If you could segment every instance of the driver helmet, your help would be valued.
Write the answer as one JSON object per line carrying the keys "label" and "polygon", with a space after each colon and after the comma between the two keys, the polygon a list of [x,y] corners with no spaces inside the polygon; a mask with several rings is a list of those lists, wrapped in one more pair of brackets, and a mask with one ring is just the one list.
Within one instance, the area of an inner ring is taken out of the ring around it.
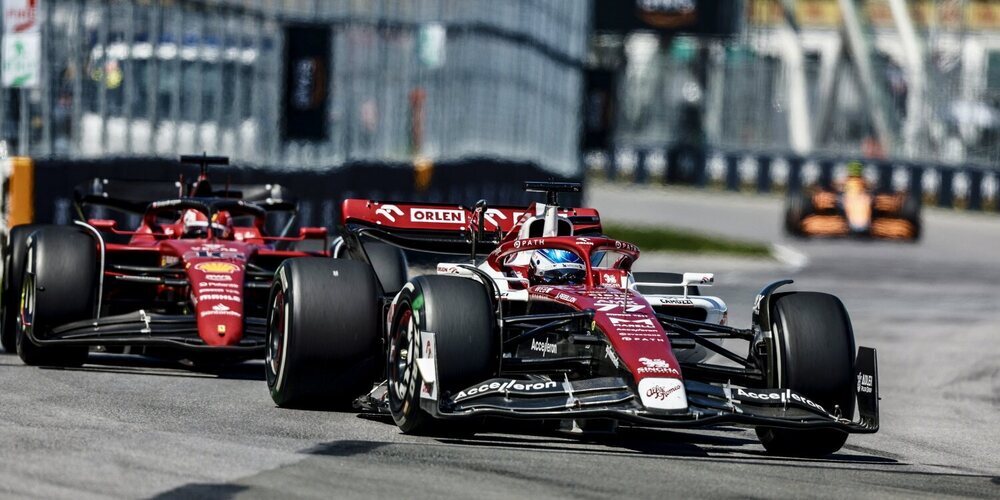
{"label": "driver helmet", "polygon": [[567,250],[555,249],[541,249],[533,252],[529,265],[530,282],[534,285],[546,284],[552,285],[581,284],[586,278],[586,267],[583,260],[576,254]]}
{"label": "driver helmet", "polygon": [[[207,216],[198,210],[192,209],[187,209],[182,216],[183,230],[184,237],[191,238],[197,237],[202,238],[207,237],[208,232],[209,220]],[[229,213],[225,211],[219,211],[212,215],[211,224],[214,238],[229,239],[233,234],[231,217]]]}
{"label": "driver helmet", "polygon": [[207,237],[208,219],[206,215],[195,209],[188,209],[184,211],[181,219],[183,226],[183,236],[188,238],[195,237]]}
{"label": "driver helmet", "polygon": [[850,178],[859,178],[863,177],[864,171],[864,167],[861,162],[857,161],[852,161],[847,164],[847,176]]}
{"label": "driver helmet", "polygon": [[212,217],[212,222],[213,236],[222,239],[230,239],[233,235],[233,227],[231,214],[227,211],[222,210],[214,213]]}

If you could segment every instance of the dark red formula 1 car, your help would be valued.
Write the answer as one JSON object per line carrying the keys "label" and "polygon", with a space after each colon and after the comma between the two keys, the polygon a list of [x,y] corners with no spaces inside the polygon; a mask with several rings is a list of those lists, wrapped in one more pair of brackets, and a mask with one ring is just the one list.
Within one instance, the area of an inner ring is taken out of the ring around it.
{"label": "dark red formula 1 car", "polygon": [[[850,320],[841,302],[833,295],[811,292],[775,292],[788,280],[767,284],[757,296],[749,329],[727,326],[727,307],[721,299],[701,294],[700,287],[713,284],[712,274],[631,272],[640,250],[632,244],[602,235],[599,216],[594,209],[559,208],[557,192],[580,189],[578,184],[531,183],[528,188],[548,192],[548,200],[528,208],[419,204],[348,200],[343,203],[340,259],[290,259],[279,267],[271,294],[268,322],[267,380],[273,400],[280,406],[354,403],[365,410],[389,413],[403,432],[423,432],[444,421],[492,417],[556,421],[569,430],[607,430],[621,424],[681,428],[731,424],[753,426],[767,451],[780,454],[821,455],[839,451],[849,433],[872,433],[878,429],[876,351],[856,347]],[[369,237],[394,246],[453,255],[432,274],[406,279],[398,255],[370,252]],[[742,341],[737,351],[721,346],[720,340]]]}
{"label": "dark red formula 1 car", "polygon": [[[3,301],[3,341],[6,350],[16,350],[24,362],[31,365],[77,365],[84,362],[92,346],[112,352],[135,353],[208,362],[231,362],[264,356],[265,304],[275,269],[289,257],[328,256],[326,228],[302,228],[296,236],[270,236],[265,229],[268,216],[280,212],[288,219],[294,218],[295,204],[268,199],[260,204],[237,198],[242,195],[234,190],[214,191],[204,174],[208,163],[223,163],[225,158],[195,157],[182,159],[203,163],[203,175],[186,196],[147,204],[135,229],[122,230],[116,220],[91,218],[68,225],[29,225],[13,227],[6,250]],[[141,203],[108,195],[104,192],[78,196],[79,203],[129,211]],[[113,191],[114,181],[101,181],[101,190]]]}

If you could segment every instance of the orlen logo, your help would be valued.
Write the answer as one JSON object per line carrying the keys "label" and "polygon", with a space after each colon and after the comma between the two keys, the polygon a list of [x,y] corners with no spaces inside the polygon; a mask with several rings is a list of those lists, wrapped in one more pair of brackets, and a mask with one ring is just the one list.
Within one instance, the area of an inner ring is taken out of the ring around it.
{"label": "orlen logo", "polygon": [[208,273],[225,273],[229,274],[239,271],[239,267],[234,264],[226,262],[202,262],[194,266],[197,270]]}
{"label": "orlen logo", "polygon": [[380,215],[384,217],[391,222],[396,222],[396,216],[401,216],[405,213],[395,205],[389,204],[384,204],[379,207],[375,212],[376,215]]}
{"label": "orlen logo", "polygon": [[430,223],[459,224],[465,223],[465,212],[462,210],[437,209],[412,208],[410,211],[410,217],[411,221],[416,222]]}

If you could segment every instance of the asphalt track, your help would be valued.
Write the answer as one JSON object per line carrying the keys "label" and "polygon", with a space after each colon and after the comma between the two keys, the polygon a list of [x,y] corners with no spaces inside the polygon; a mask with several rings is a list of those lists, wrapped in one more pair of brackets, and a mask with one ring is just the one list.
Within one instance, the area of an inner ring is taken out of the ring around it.
{"label": "asphalt track", "polygon": [[149,360],[100,355],[80,370],[26,368],[15,356],[0,354],[0,496],[54,498],[146,497],[221,498],[323,497],[328,498],[462,498],[757,497],[938,498],[954,496],[1000,497],[1000,263],[1000,217],[926,211],[924,240],[917,245],[848,241],[788,241],[779,233],[780,198],[595,185],[588,197],[607,219],[686,226],[786,245],[783,262],[661,255],[645,258],[647,269],[717,271],[717,286],[709,291],[729,301],[732,322],[745,325],[756,289],[773,278],[793,277],[796,288],[829,291],[842,297],[853,319],[858,343],[879,348],[883,429],[876,435],[852,436],[841,453],[824,460],[779,459],[765,455],[752,432],[729,427],[708,432],[637,429],[586,440],[524,428],[487,427],[474,436],[439,438],[402,436],[392,424],[347,413],[276,409],[267,395],[260,363],[243,365],[218,374],[198,373]]}

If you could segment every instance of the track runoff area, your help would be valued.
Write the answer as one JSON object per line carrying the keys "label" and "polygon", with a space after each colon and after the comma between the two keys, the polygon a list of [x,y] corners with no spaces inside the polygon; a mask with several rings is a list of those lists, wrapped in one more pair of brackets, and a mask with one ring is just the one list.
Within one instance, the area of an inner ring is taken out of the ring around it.
{"label": "track runoff area", "polygon": [[928,496],[995,497],[1000,494],[1000,429],[996,415],[1000,345],[995,338],[1000,318],[1000,272],[994,253],[1000,245],[1000,217],[925,210],[925,234],[920,243],[788,240],[780,233],[783,199],[594,184],[586,200],[609,221],[691,228],[714,234],[781,245],[796,259],[750,259],[712,256],[644,255],[640,263],[663,270],[716,272],[716,286],[709,291],[727,300],[732,324],[747,323],[756,289],[771,278],[792,277],[798,290],[826,290],[842,298],[851,316],[858,342],[878,348],[882,426],[878,434],[852,436],[843,450],[826,459],[786,459],[767,456],[751,431],[727,426],[709,432],[636,429],[582,439],[530,427],[490,426],[473,435],[426,437],[402,435],[390,421],[359,417],[355,412],[276,410],[266,391],[261,363],[249,363],[218,373],[204,373],[141,359],[107,356],[76,370],[26,368],[14,355],[0,355],[0,443],[0,496],[60,498],[134,497],[383,497],[600,498],[630,496],[898,497]]}

